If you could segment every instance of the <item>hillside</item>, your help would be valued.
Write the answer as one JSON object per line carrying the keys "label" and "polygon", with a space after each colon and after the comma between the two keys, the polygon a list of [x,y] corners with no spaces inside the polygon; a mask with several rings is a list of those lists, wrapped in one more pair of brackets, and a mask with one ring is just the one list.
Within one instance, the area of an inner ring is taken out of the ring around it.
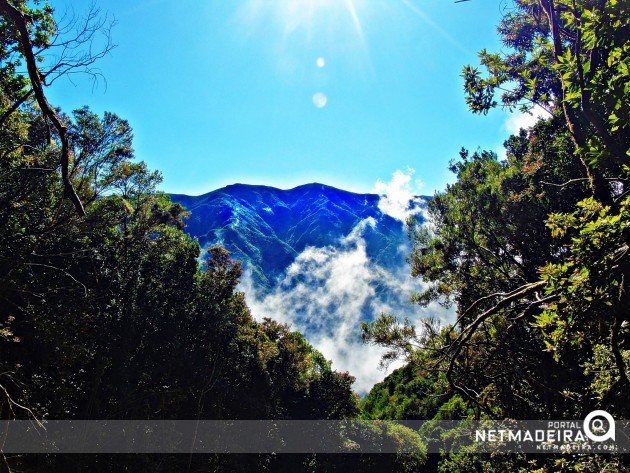
{"label": "hillside", "polygon": [[[382,311],[412,318],[419,316],[418,308],[408,302],[412,292],[418,290],[420,282],[411,278],[406,258],[410,249],[404,223],[384,212],[381,197],[375,194],[357,194],[320,184],[308,184],[288,190],[280,190],[272,187],[235,184],[198,197],[171,195],[172,200],[181,204],[191,213],[185,231],[198,238],[203,249],[219,243],[232,253],[232,258],[243,261],[245,269],[240,288],[247,296],[247,302],[257,320],[268,317],[297,329],[340,370],[349,371],[357,378],[355,389],[364,394],[387,374],[377,368],[383,350],[361,343],[360,323],[374,320]],[[418,213],[426,204],[428,198],[417,198],[410,202],[401,202],[401,208],[408,207],[408,213]]]}
{"label": "hillside", "polygon": [[191,214],[187,222],[186,232],[198,238],[202,247],[220,243],[231,252],[235,259],[242,260],[253,275],[254,281],[260,289],[268,290],[275,286],[283,271],[308,247],[318,247],[337,246],[342,238],[348,235],[362,220],[373,218],[376,225],[368,226],[363,234],[366,244],[366,252],[371,261],[383,268],[391,269],[404,263],[405,254],[399,250],[407,244],[407,239],[401,222],[382,212],[378,206],[380,197],[375,194],[357,194],[321,184],[313,183],[286,190],[263,186],[236,184],[225,187],[200,196],[189,196],[181,194],[170,194],[172,200],[183,205]]}

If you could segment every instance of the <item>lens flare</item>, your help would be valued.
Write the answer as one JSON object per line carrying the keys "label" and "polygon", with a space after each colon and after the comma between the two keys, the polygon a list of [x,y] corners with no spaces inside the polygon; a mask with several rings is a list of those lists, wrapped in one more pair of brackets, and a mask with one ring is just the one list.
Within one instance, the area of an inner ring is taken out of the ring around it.
{"label": "lens flare", "polygon": [[328,99],[326,95],[322,92],[318,92],[313,95],[312,100],[313,103],[315,107],[320,109],[324,108],[327,104]]}

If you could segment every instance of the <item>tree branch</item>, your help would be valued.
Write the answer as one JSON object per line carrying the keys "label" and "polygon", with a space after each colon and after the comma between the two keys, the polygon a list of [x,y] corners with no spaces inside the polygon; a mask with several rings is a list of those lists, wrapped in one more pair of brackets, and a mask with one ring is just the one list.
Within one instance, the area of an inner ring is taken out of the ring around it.
{"label": "tree branch", "polygon": [[10,107],[8,108],[0,118],[0,128],[2,127],[7,119],[33,94],[33,88],[24,95],[19,99]]}
{"label": "tree branch", "polygon": [[62,144],[61,157],[60,161],[62,170],[62,178],[64,189],[64,197],[70,199],[79,215],[84,217],[85,211],[80,199],[76,192],[70,179],[69,172],[70,153],[67,129],[53,108],[49,103],[44,93],[42,81],[43,77],[37,66],[32,44],[29,33],[27,23],[28,21],[24,14],[17,9],[10,3],[6,0],[0,0],[0,11],[4,12],[14,24],[18,31],[19,40],[24,57],[26,61],[28,73],[36,98],[45,120],[50,120],[58,133]]}
{"label": "tree branch", "polygon": [[[537,282],[528,284],[520,287],[509,293],[493,307],[479,315],[473,322],[464,329],[454,343],[455,347],[454,352],[450,356],[450,360],[449,367],[446,373],[446,377],[448,381],[455,389],[466,397],[476,402],[476,399],[472,396],[467,388],[457,385],[453,380],[452,376],[457,358],[465,346],[476,332],[477,328],[490,317],[514,301],[519,300],[528,295],[541,289],[546,286],[547,281],[539,281]],[[478,299],[466,312],[478,303]],[[538,303],[543,303],[544,299],[538,301]]]}
{"label": "tree branch", "polygon": [[[584,149],[588,142],[586,132],[574,110],[565,98],[567,91],[567,86],[560,73],[560,79],[562,86],[562,104],[563,110],[569,131],[573,140],[577,147],[582,164],[585,168],[593,194],[602,203],[606,205],[615,206],[603,176],[599,170],[589,165],[584,155]],[[554,55],[557,62],[563,56],[564,50],[558,24],[558,14],[555,9],[554,0],[539,0],[539,4],[547,16],[554,46]]]}

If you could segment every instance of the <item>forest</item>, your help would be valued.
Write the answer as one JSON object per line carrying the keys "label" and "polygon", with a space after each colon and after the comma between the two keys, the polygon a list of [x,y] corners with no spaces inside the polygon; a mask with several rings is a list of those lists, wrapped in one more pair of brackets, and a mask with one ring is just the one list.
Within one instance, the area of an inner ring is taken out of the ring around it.
{"label": "forest", "polygon": [[[163,177],[134,156],[132,124],[111,111],[100,116],[88,107],[63,111],[47,100],[46,87],[63,74],[90,73],[92,64],[109,50],[90,50],[90,37],[108,26],[97,16],[88,16],[77,37],[63,40],[54,8],[38,1],[0,0],[0,410],[2,420],[202,419],[373,420],[583,419],[588,412],[601,408],[617,419],[630,418],[630,190],[630,10],[619,0],[518,0],[497,29],[504,48],[500,52],[480,51],[478,64],[462,68],[463,97],[472,113],[486,114],[495,107],[527,111],[538,105],[549,115],[505,140],[506,160],[489,150],[462,150],[449,166],[457,181],[431,198],[428,226],[410,218],[406,224],[413,247],[408,259],[410,272],[428,285],[411,300],[422,307],[435,302],[456,308],[457,320],[447,327],[427,318],[419,327],[390,313],[362,326],[364,342],[387,348],[383,364],[402,358],[407,363],[362,399],[354,393],[351,373],[340,372],[299,333],[270,319],[255,321],[238,286],[243,269],[222,247],[212,247],[202,256],[200,244],[185,233],[187,211],[156,190]],[[346,471],[556,471],[628,471],[627,454],[480,454],[466,448],[454,453],[425,453],[427,444],[440,441],[440,431],[387,428],[369,422],[361,432],[338,432],[338,441],[356,444],[355,454],[204,454],[188,455],[128,454],[1,454],[3,471]],[[398,445],[399,454],[366,454],[388,441]],[[423,447],[409,454],[410,444]]]}

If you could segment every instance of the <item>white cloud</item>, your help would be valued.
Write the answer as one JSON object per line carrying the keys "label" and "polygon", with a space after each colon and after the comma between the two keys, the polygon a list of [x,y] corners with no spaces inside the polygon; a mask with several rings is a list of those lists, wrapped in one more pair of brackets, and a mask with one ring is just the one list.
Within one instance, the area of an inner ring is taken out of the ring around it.
{"label": "white cloud", "polygon": [[379,203],[379,209],[384,213],[394,218],[404,222],[408,216],[419,212],[420,208],[412,205],[414,202],[419,204],[420,200],[416,197],[420,194],[422,183],[419,179],[411,180],[415,170],[409,167],[405,170],[398,170],[393,173],[392,178],[388,183],[386,183],[378,179],[371,192],[381,195]]}
{"label": "white cloud", "polygon": [[392,364],[386,372],[378,368],[384,349],[363,344],[360,335],[360,325],[362,321],[371,320],[383,311],[402,318],[407,317],[414,320],[423,315],[431,314],[444,320],[450,315],[441,308],[423,311],[407,302],[411,293],[422,288],[421,280],[410,278],[408,267],[404,263],[395,271],[387,271],[371,263],[366,252],[366,245],[363,235],[367,228],[377,223],[371,217],[360,222],[349,235],[341,239],[338,246],[320,248],[310,247],[304,250],[287,269],[284,278],[270,294],[262,295],[255,289],[249,274],[244,275],[241,288],[247,295],[248,304],[256,320],[268,317],[290,325],[304,334],[309,342],[327,358],[333,361],[333,368],[339,371],[348,371],[356,377],[355,390],[364,395],[374,385],[402,363]]}
{"label": "white cloud", "polygon": [[509,115],[504,124],[505,129],[512,134],[518,134],[521,128],[525,128],[526,129],[532,126],[541,118],[549,117],[550,115],[548,111],[536,104],[529,113],[518,112],[514,112]]}

